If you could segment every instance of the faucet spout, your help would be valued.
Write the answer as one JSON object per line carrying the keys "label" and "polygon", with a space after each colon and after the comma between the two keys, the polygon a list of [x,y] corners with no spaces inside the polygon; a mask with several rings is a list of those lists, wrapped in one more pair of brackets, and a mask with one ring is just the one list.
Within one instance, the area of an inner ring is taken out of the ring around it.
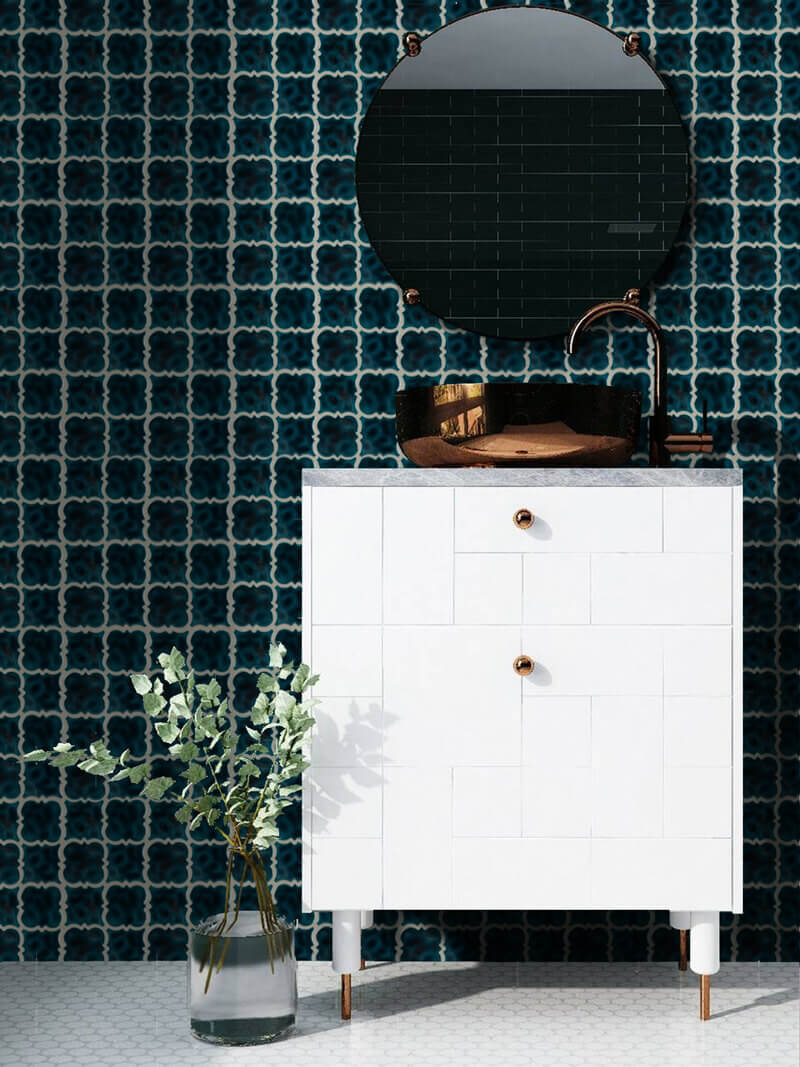
{"label": "faucet spout", "polygon": [[616,312],[629,315],[645,325],[653,341],[654,356],[653,361],[653,414],[651,420],[649,449],[651,466],[668,466],[670,454],[666,446],[668,434],[668,423],[666,397],[667,365],[662,330],[653,317],[639,305],[640,293],[639,289],[630,289],[621,300],[603,302],[592,307],[573,324],[567,337],[566,345],[567,353],[571,355],[575,353],[578,341],[586,329],[599,319]]}

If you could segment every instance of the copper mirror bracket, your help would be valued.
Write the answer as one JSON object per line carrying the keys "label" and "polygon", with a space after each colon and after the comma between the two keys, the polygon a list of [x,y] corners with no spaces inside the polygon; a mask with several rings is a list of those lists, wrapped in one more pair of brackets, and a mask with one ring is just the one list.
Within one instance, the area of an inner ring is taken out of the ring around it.
{"label": "copper mirror bracket", "polygon": [[641,46],[641,37],[639,33],[633,32],[626,35],[623,42],[623,50],[627,56],[635,56],[640,54]]}
{"label": "copper mirror bracket", "polygon": [[415,288],[408,288],[403,291],[403,299],[406,304],[412,306],[419,304],[421,300],[421,293]]}
{"label": "copper mirror bracket", "polygon": [[415,32],[408,32],[403,37],[403,43],[406,53],[409,57],[416,57],[421,53],[422,39],[420,35]]}

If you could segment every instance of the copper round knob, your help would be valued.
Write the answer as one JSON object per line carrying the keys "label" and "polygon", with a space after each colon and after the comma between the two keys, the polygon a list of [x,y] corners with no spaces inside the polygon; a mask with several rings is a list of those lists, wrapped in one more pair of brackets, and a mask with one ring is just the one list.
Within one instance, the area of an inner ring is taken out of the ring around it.
{"label": "copper round knob", "polygon": [[407,305],[416,305],[420,303],[421,295],[417,289],[413,288],[410,288],[403,291],[403,299]]}
{"label": "copper round knob", "polygon": [[518,510],[514,513],[513,520],[515,526],[520,529],[529,529],[533,524],[535,520],[534,514],[528,508],[523,508]]}
{"label": "copper round knob", "polygon": [[515,673],[521,676],[526,676],[532,673],[535,665],[533,660],[528,655],[520,655],[513,660],[513,668]]}

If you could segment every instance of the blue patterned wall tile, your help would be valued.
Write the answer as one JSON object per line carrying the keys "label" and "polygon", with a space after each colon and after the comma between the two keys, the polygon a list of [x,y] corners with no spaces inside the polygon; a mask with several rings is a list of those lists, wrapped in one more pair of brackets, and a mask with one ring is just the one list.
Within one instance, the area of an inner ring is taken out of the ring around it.
{"label": "blue patterned wall tile", "polygon": [[[597,339],[576,369],[565,370],[560,344],[509,345],[451,331],[418,308],[402,308],[396,288],[366,243],[356,210],[352,169],[358,117],[399,53],[402,31],[437,29],[442,8],[419,5],[398,11],[390,0],[281,0],[275,5],[236,0],[232,15],[212,0],[163,0],[145,12],[142,0],[69,2],[64,17],[42,0],[0,13],[0,241],[21,248],[0,267],[0,666],[5,673],[0,718],[0,890],[13,908],[21,861],[25,881],[52,887],[22,897],[23,930],[0,923],[0,958],[181,958],[187,923],[214,909],[222,873],[217,852],[202,844],[175,852],[169,813],[154,809],[146,825],[138,802],[107,796],[100,782],[69,780],[62,821],[58,782],[34,766],[8,774],[19,749],[52,744],[64,715],[71,734],[89,741],[102,723],[133,748],[147,744],[124,677],[173,640],[232,683],[239,708],[271,627],[296,647],[299,624],[299,478],[303,465],[399,464],[391,415],[396,387],[429,381],[545,373],[559,381],[612,381],[647,388],[646,349],[629,326]],[[672,88],[694,139],[695,199],[678,246],[660,274],[652,302],[671,344],[671,407],[688,421],[706,398],[719,445],[746,473],[747,910],[726,926],[723,951],[739,959],[785,957],[797,916],[791,799],[785,797],[798,747],[796,714],[774,712],[797,703],[798,518],[787,503],[798,496],[800,436],[800,224],[793,200],[799,197],[800,45],[798,0],[784,0],[779,28],[773,4],[738,5],[735,22],[730,0],[702,0],[695,6],[585,2],[576,10],[620,30],[636,30]],[[537,958],[669,958],[672,935],[654,916],[464,915],[437,916],[385,913],[369,936],[369,955],[389,959],[400,951],[416,958],[504,958],[524,951]],[[298,908],[298,819],[293,812],[276,855],[276,898],[292,915]],[[329,915],[302,916],[301,952],[330,956]],[[443,8],[450,19],[480,7],[478,0],[450,0]],[[53,888],[63,866],[67,892]]]}

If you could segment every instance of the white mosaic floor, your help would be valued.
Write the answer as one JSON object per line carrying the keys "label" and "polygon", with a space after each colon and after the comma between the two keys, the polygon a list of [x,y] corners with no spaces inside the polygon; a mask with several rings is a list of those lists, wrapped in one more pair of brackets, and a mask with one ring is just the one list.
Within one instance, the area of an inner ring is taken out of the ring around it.
{"label": "white mosaic floor", "polygon": [[0,1064],[18,1067],[178,1067],[205,1063],[355,1067],[407,1065],[596,1067],[796,1067],[800,1061],[799,968],[791,964],[726,964],[712,982],[712,1021],[698,1021],[697,978],[669,964],[375,964],[353,977],[353,1020],[345,1024],[338,1018],[337,979],[326,962],[299,964],[300,1010],[296,1033],[276,1045],[224,1050],[195,1040],[189,1035],[185,1002],[185,965],[178,963],[33,963],[0,965]]}

